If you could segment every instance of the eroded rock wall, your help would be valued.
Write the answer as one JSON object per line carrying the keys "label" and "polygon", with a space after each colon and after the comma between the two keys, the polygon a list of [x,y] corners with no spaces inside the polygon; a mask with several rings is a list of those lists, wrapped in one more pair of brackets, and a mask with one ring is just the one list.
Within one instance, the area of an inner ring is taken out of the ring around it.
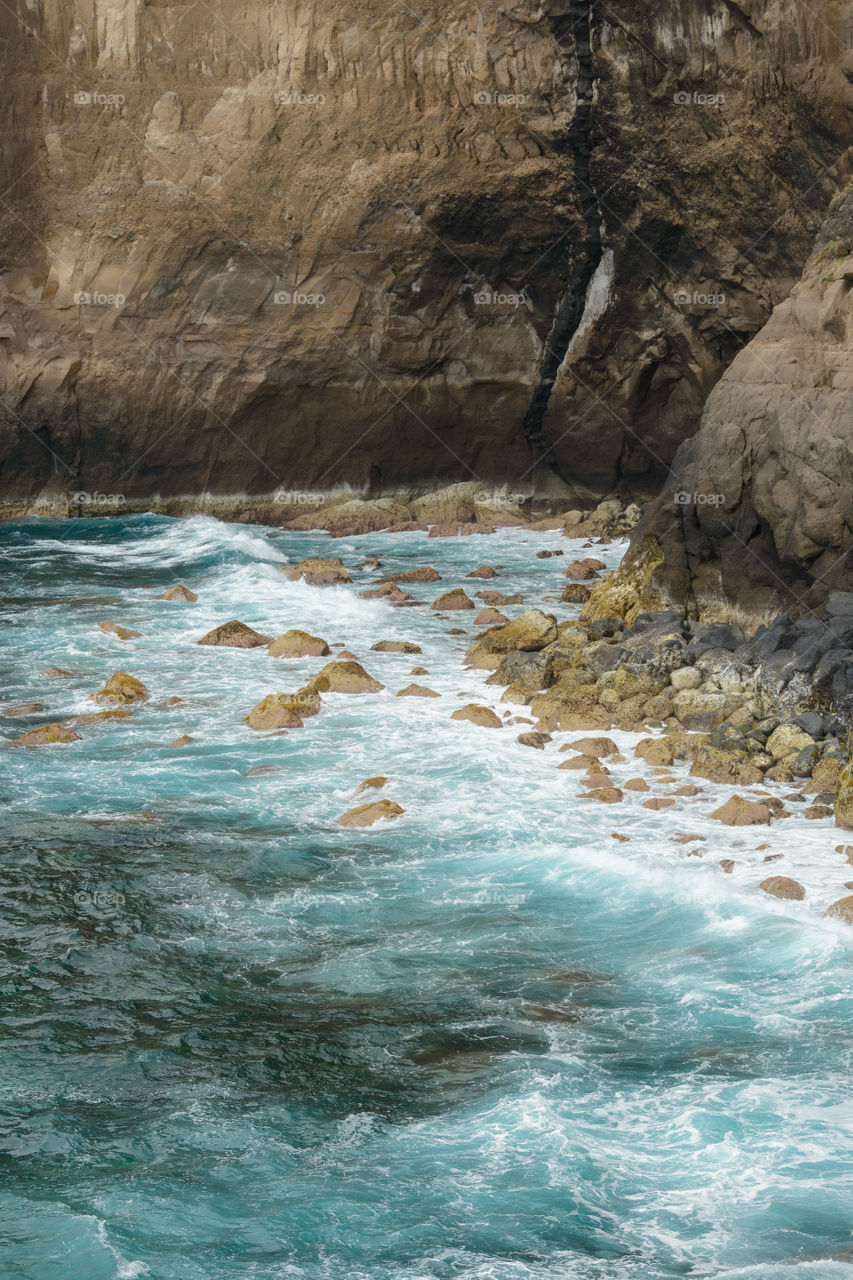
{"label": "eroded rock wall", "polygon": [[[3,268],[0,283],[0,484],[8,512],[83,489],[122,494],[130,504],[164,494],[203,504],[205,496],[347,486],[370,496],[462,480],[550,483],[546,466],[522,431],[561,301],[588,260],[588,226],[577,178],[582,145],[601,223],[601,247],[586,314],[542,408],[541,433],[568,481],[589,492],[654,490],[680,442],[696,429],[706,395],[733,356],[792,287],[814,234],[809,225],[843,178],[849,116],[843,54],[848,37],[841,0],[820,0],[816,18],[801,5],[684,0],[592,7],[589,52],[578,48],[577,6],[566,0],[507,0],[480,10],[454,0],[388,8],[366,0],[276,4],[231,0],[175,5],[137,0],[20,1],[0,9],[6,79],[2,157]],[[588,131],[575,131],[585,58],[595,71]]]}

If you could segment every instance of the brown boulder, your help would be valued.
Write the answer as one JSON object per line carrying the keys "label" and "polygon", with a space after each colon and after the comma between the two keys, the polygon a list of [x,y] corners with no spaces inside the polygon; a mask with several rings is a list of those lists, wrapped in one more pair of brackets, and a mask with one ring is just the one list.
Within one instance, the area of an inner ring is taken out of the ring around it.
{"label": "brown boulder", "polygon": [[432,582],[441,581],[441,576],[433,567],[422,567],[403,572],[386,575],[384,581],[388,582],[407,583]]}
{"label": "brown boulder", "polygon": [[282,693],[268,695],[254,706],[244,721],[255,731],[270,731],[283,728],[303,727],[304,718],[318,713],[321,705],[319,697],[310,691],[302,690],[294,694]]}
{"label": "brown boulder", "polygon": [[247,649],[268,645],[272,642],[273,637],[259,633],[249,626],[238,620],[234,619],[213,629],[204,635],[197,643],[198,645]]}
{"label": "brown boulder", "polygon": [[562,770],[577,771],[585,769],[595,768],[599,763],[597,757],[589,754],[581,754],[576,756],[571,757],[558,765],[558,769]]}
{"label": "brown boulder", "polygon": [[853,925],[853,894],[838,900],[832,904],[824,913],[826,917],[838,919],[848,924]]}
{"label": "brown boulder", "polygon": [[785,876],[771,876],[761,882],[758,887],[766,893],[777,898],[787,900],[804,900],[805,892],[801,884],[795,880]]}
{"label": "brown boulder", "polygon": [[122,640],[140,637],[142,633],[124,627],[119,624],[110,621],[106,621],[98,624],[99,629],[106,633],[111,634]]}
{"label": "brown boulder", "polygon": [[383,640],[371,646],[371,651],[410,654],[418,654],[422,653],[422,648],[417,644],[413,642],[390,640]]}
{"label": "brown boulder", "polygon": [[335,660],[325,665],[321,670],[309,683],[307,687],[319,693],[328,692],[346,694],[357,694],[377,692],[383,690],[385,686],[371,677],[357,660]]}
{"label": "brown boulder", "polygon": [[662,810],[672,807],[676,804],[676,801],[670,798],[654,797],[642,802],[644,808],[657,811]]}
{"label": "brown boulder", "polygon": [[32,702],[28,703],[16,704],[3,708],[2,715],[10,717],[26,716],[43,712],[48,709],[46,705],[38,702]]}
{"label": "brown boulder", "polygon": [[468,721],[481,727],[498,728],[502,728],[502,722],[493,710],[487,707],[474,704],[469,704],[452,712],[451,719]]}
{"label": "brown boulder", "polygon": [[139,680],[125,672],[117,671],[108,678],[103,689],[98,691],[91,695],[91,699],[97,703],[113,703],[121,705],[146,701],[149,696],[146,686]]}
{"label": "brown boulder", "polygon": [[369,778],[365,780],[356,787],[353,796],[356,796],[366,791],[382,789],[388,783],[389,779],[386,776],[378,775]]}
{"label": "brown boulder", "polygon": [[413,683],[400,690],[396,695],[398,697],[414,697],[437,698],[441,696],[440,694],[427,687]]}
{"label": "brown boulder", "polygon": [[602,803],[612,804],[621,802],[623,798],[622,792],[618,788],[610,786],[611,787],[602,787],[588,791],[581,798],[595,800]]}
{"label": "brown boulder", "polygon": [[281,571],[292,581],[303,579],[311,585],[333,585],[350,583],[352,580],[343,563],[339,558],[321,558],[313,557],[308,558],[297,564],[284,566]]}
{"label": "brown boulder", "polygon": [[481,566],[465,575],[469,578],[490,579],[498,576],[497,571],[493,568],[489,566]]}
{"label": "brown boulder", "polygon": [[327,656],[331,651],[326,641],[302,630],[296,629],[291,629],[281,635],[270,644],[268,651],[270,656],[276,658],[282,657],[295,658],[309,656]]}
{"label": "brown boulder", "polygon": [[178,584],[162,593],[156,598],[168,601],[187,602],[196,602],[199,595],[181,584]]}
{"label": "brown boulder", "polygon": [[616,744],[608,737],[586,737],[567,744],[560,751],[572,750],[584,754],[592,755],[601,758],[606,758],[620,754]]}
{"label": "brown boulder", "polygon": [[536,749],[544,750],[546,744],[552,740],[551,735],[547,733],[534,731],[532,732],[523,732],[517,736],[517,741],[521,744]]}
{"label": "brown boulder", "polygon": [[740,826],[762,824],[769,824],[771,819],[771,811],[769,807],[760,803],[751,801],[739,796],[733,796],[711,814],[710,817],[729,826]]}
{"label": "brown boulder", "polygon": [[606,567],[601,562],[590,557],[583,560],[570,562],[565,571],[565,577],[577,582],[589,581],[595,579],[600,569]]}
{"label": "brown boulder", "polygon": [[625,789],[640,792],[646,792],[650,790],[649,786],[643,778],[638,777],[630,779],[623,784]]}
{"label": "brown boulder", "polygon": [[370,599],[385,598],[393,605],[412,602],[414,598],[411,594],[401,590],[394,581],[389,581],[378,587],[359,592],[360,598]]}
{"label": "brown boulder", "polygon": [[638,742],[634,750],[635,757],[645,760],[650,765],[670,766],[674,763],[675,755],[672,745],[664,738],[645,738]]}
{"label": "brown boulder", "polygon": [[84,725],[93,723],[97,723],[118,718],[127,718],[133,713],[125,708],[112,708],[101,712],[78,716],[71,721],[71,725]]}
{"label": "brown boulder", "polygon": [[12,740],[14,745],[29,747],[70,743],[81,739],[70,727],[56,723],[36,728],[31,730],[20,737]]}
{"label": "brown boulder", "polygon": [[476,609],[476,605],[467,595],[463,589],[457,588],[445,593],[432,602],[431,609],[438,611],[450,611]]}
{"label": "brown boulder", "polygon": [[390,820],[405,813],[403,808],[396,803],[387,799],[382,799],[351,809],[336,819],[337,824],[347,828],[362,828],[371,826],[381,820]]}
{"label": "brown boulder", "polygon": [[475,624],[487,626],[501,626],[505,625],[510,621],[507,617],[494,608],[487,607],[480,610],[477,614],[474,620]]}
{"label": "brown boulder", "polygon": [[178,747],[188,745],[193,741],[192,736],[184,734],[167,744],[172,747]]}

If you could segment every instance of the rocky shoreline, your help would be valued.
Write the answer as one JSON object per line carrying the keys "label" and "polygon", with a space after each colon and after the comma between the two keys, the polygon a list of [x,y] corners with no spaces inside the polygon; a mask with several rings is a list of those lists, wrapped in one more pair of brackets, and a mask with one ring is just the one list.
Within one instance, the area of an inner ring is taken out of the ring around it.
{"label": "rocky shoreline", "polygon": [[[853,705],[853,593],[832,593],[822,617],[779,618],[750,630],[747,621],[697,622],[678,611],[640,612],[636,590],[636,567],[606,571],[604,563],[592,554],[560,562],[564,590],[544,596],[541,608],[488,584],[500,574],[483,564],[457,583],[444,579],[429,565],[385,576],[375,556],[347,566],[340,557],[316,557],[282,567],[287,578],[322,587],[364,587],[358,594],[401,608],[430,607],[437,618],[459,618],[475,626],[463,663],[495,687],[496,709],[475,701],[453,710],[451,718],[489,729],[515,727],[521,745],[542,751],[565,733],[585,735],[560,744],[558,752],[573,752],[558,767],[577,772],[588,801],[619,805],[628,791],[652,791],[643,808],[669,809],[678,797],[699,794],[698,781],[720,784],[732,792],[709,817],[729,827],[771,826],[794,814],[853,830],[853,773],[848,763],[847,730]],[[234,619],[215,627],[195,642],[209,647],[265,648],[272,658],[323,657],[329,661],[302,689],[265,696],[244,718],[250,730],[273,735],[304,727],[304,720],[320,713],[324,693],[371,694],[385,689],[348,649],[296,628],[275,638]],[[78,742],[78,727],[131,714],[134,705],[150,699],[143,683],[119,670],[91,698],[104,709],[63,724],[38,725],[13,741],[24,747]],[[639,517],[639,509],[612,500],[591,510],[520,523],[527,529],[561,533],[590,552],[622,538]],[[613,768],[627,762],[609,733],[641,735],[632,748],[639,767],[654,770],[667,787],[662,796],[641,776],[614,782]],[[384,797],[342,816],[343,825],[366,826],[404,812]],[[457,519],[464,508],[457,502],[451,519],[429,527],[431,537],[493,532],[483,521]],[[805,890],[795,879],[776,876],[760,886],[773,896],[800,898]],[[173,607],[195,604],[197,593],[180,584],[159,596]],[[418,644],[384,639],[371,646],[376,652],[419,654]],[[414,683],[397,692],[399,697],[438,698],[428,684]],[[4,715],[28,718],[48,709],[36,703],[4,708]],[[123,642],[141,634],[105,620],[99,628]],[[556,602],[580,605],[578,616],[560,621],[547,605]],[[406,586],[440,582],[435,599],[416,598]],[[853,896],[829,908],[840,919],[853,924]],[[564,556],[552,540],[534,555],[547,559]],[[340,512],[333,511],[327,522],[339,529]],[[412,676],[428,676],[427,667],[413,666]],[[853,855],[853,845],[839,844],[838,853]],[[49,674],[60,680],[73,673],[58,670]],[[467,635],[470,629],[454,627],[450,635]],[[688,768],[686,780],[668,771]],[[182,735],[172,747],[193,741]]]}

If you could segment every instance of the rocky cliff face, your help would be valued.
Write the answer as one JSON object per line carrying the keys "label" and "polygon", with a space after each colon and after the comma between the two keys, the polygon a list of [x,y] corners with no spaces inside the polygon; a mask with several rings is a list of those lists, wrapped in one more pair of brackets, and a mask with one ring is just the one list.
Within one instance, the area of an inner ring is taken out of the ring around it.
{"label": "rocky cliff face", "polygon": [[630,577],[633,565],[648,565],[650,540],[662,551],[640,591],[645,606],[674,602],[699,618],[732,612],[800,615],[823,604],[831,591],[853,591],[853,340],[853,191],[837,196],[799,283],[748,347],[740,353],[709,398],[699,433],[678,450],[666,488],[639,525],[623,572]]}
{"label": "rocky cliff face", "polygon": [[198,506],[209,497],[350,487],[369,496],[461,480],[548,483],[549,466],[583,491],[654,490],[680,442],[695,431],[706,396],[738,350],[789,292],[813,241],[815,217],[844,179],[850,98],[842,57],[853,37],[840,0],[805,7],[764,0],[613,0],[605,6],[572,0],[503,0],[482,10],[451,0],[389,7],[365,0],[264,3],[253,0],[171,5],[155,0],[15,0],[0,9],[6,79],[2,159],[3,270],[0,292],[0,478],[8,512],[95,489],[147,506],[158,494]]}

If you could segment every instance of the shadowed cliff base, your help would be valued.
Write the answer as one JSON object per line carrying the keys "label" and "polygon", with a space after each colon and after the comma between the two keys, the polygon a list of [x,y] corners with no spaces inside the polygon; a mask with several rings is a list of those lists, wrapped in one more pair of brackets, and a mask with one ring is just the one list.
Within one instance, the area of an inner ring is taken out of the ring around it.
{"label": "shadowed cliff base", "polygon": [[[65,9],[0,13],[7,62],[0,332],[0,481],[7,496],[29,503],[56,487],[127,494],[129,500],[267,493],[281,484],[378,494],[471,480],[523,483],[548,469],[524,441],[523,425],[559,300],[572,282],[583,295],[584,208],[575,188],[571,128],[590,92],[566,4],[516,5],[481,17],[453,0],[389,12],[367,0],[316,6],[297,23],[289,10],[227,0],[185,11],[101,0],[79,22]],[[849,126],[843,8],[824,0],[818,14],[788,5],[771,25],[761,5],[615,2],[591,20],[590,185],[598,195],[604,251],[586,317],[560,366],[541,429],[565,476],[591,493],[656,493],[679,444],[696,430],[708,391],[798,276],[814,235],[810,225],[842,181]]]}

